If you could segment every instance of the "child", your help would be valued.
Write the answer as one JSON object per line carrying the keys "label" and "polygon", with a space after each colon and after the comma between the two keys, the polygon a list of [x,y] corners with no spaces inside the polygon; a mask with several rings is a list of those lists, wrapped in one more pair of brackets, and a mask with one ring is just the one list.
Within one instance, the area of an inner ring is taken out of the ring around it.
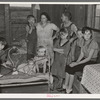
{"label": "child", "polygon": [[47,51],[46,48],[42,47],[44,46],[39,46],[37,53],[37,56],[34,57],[35,64],[37,72],[41,72],[39,70],[39,66],[41,68],[42,66],[43,70],[43,73],[46,73],[47,61],[49,61],[48,57],[46,55],[47,52],[45,51]]}
{"label": "child", "polygon": [[[54,48],[55,53],[55,57],[51,70],[52,73],[55,78],[54,87],[54,89],[61,88],[62,86],[63,79],[65,78],[65,64],[67,63],[71,63],[70,56],[69,57],[70,51],[70,45],[69,41],[68,32],[66,29],[67,28],[62,28],[60,31],[60,37],[56,42]],[[57,80],[58,78],[58,82]]]}
{"label": "child", "polygon": [[26,27],[27,35],[26,33],[27,41],[27,59],[29,59],[33,58],[36,54],[37,40],[36,27],[35,21],[35,17],[32,15],[28,15],[27,18],[28,23]]}
{"label": "child", "polygon": [[17,70],[20,72],[26,73],[30,75],[32,75],[38,72],[39,73],[40,72],[39,68],[43,68],[43,72],[45,75],[46,71],[46,68],[48,59],[46,55],[46,49],[42,46],[40,46],[37,51],[37,56],[36,56],[32,59],[27,62],[29,63],[25,63],[18,66]]}
{"label": "child", "polygon": [[74,42],[75,44],[75,62],[77,60],[80,54],[81,46],[84,44],[82,44],[84,40],[83,39],[83,35],[81,30],[79,30],[76,32],[77,38]]}
{"label": "child", "polygon": [[17,71],[12,74],[18,74],[18,72],[22,72],[27,74],[30,75],[35,75],[36,71],[34,65],[33,59],[30,60],[26,63],[24,63],[20,65],[17,67]]}
{"label": "child", "polygon": [[27,54],[27,44],[25,40],[26,39],[22,39],[20,42],[21,47],[19,48],[18,49],[19,54]]}
{"label": "child", "polygon": [[[4,68],[3,63],[5,63],[7,56],[6,50],[3,49],[5,48],[7,44],[6,40],[2,37],[0,37],[0,77],[2,77],[4,73],[4,72],[1,71],[5,69]],[[9,69],[7,69],[6,71],[7,73]]]}

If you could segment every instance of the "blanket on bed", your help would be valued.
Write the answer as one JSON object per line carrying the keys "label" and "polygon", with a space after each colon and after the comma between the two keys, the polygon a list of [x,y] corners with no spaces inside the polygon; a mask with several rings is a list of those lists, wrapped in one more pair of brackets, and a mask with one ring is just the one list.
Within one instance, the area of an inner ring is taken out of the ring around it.
{"label": "blanket on bed", "polygon": [[50,77],[48,73],[46,74],[38,73],[35,75],[30,75],[19,72],[19,74],[17,75],[11,75],[13,74],[6,75],[0,78],[0,84],[5,84],[14,83],[18,83],[29,82],[41,80],[50,80]]}

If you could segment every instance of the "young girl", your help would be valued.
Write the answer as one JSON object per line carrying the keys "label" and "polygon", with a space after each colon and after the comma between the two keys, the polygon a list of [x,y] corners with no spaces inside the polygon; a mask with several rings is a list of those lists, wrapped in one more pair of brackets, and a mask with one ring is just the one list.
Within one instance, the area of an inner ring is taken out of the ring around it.
{"label": "young girl", "polygon": [[[70,49],[70,45],[68,35],[68,30],[67,32],[66,28],[62,28],[60,31],[60,37],[56,42],[54,48],[55,55],[54,58],[55,56],[54,60],[51,70],[52,73],[55,78],[55,79],[56,81],[57,79],[59,80],[54,82],[54,89],[61,88],[62,84],[63,78],[65,78],[65,70],[66,60],[69,56],[68,57]],[[68,59],[67,62],[68,63],[70,63]]]}
{"label": "young girl", "polygon": [[74,76],[75,72],[82,71],[84,70],[82,69],[86,66],[84,65],[95,64],[97,59],[98,54],[98,50],[99,50],[97,42],[93,39],[93,35],[91,30],[87,27],[85,27],[84,29],[83,27],[83,32],[84,42],[82,47],[81,48],[81,53],[77,61],[75,62],[70,63],[72,64],[66,65],[66,70],[65,68],[66,73],[65,84],[64,83],[63,87],[66,91],[66,93],[71,93],[72,92],[72,88],[74,79]]}
{"label": "young girl", "polygon": [[[42,68],[43,69],[42,73],[44,73],[45,74],[47,70],[47,64],[48,66],[47,61],[49,64],[49,59],[46,55],[46,48],[42,47],[44,46],[39,46],[41,47],[38,47],[37,54],[34,58],[28,61],[28,63],[24,63],[18,66],[17,71],[25,73],[31,75],[35,75],[35,73],[40,73],[41,71],[38,69]],[[49,65],[49,67],[50,67],[50,66]]]}
{"label": "young girl", "polygon": [[[47,51],[45,47],[41,46],[39,46],[37,52],[37,56],[34,57],[34,60],[37,72],[40,72],[39,68],[42,68],[43,70],[44,75],[47,71],[47,66],[50,62],[49,59],[49,57],[47,55]],[[47,63],[48,61],[48,64]],[[50,65],[49,66],[50,68]]]}
{"label": "young girl", "polygon": [[83,41],[84,41],[82,32],[83,31],[79,30],[76,32],[77,38],[74,42],[75,48],[75,62],[77,60],[80,54],[82,45],[83,45]]}
{"label": "young girl", "polygon": [[36,27],[35,21],[35,17],[32,15],[28,15],[27,18],[28,23],[26,27],[27,35],[26,33],[27,41],[27,55],[28,53],[27,57],[28,59],[33,58],[36,54],[37,40]]}

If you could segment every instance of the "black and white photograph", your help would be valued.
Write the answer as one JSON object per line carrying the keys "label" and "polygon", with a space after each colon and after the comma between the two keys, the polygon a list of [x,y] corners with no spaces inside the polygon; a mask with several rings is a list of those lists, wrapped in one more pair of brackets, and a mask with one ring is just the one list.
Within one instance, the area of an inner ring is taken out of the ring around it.
{"label": "black and white photograph", "polygon": [[[0,92],[1,94],[5,93],[10,94],[18,93],[35,94],[48,94],[47,97],[59,97],[59,94],[100,94],[100,3],[91,4],[87,3],[72,4],[68,3],[39,3],[9,3],[4,4],[0,3]],[[51,95],[56,94],[58,95]]]}

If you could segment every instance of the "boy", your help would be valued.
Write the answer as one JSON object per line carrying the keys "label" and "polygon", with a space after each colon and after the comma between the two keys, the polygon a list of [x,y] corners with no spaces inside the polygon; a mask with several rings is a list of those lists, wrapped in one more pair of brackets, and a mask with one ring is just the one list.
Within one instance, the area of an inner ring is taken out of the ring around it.
{"label": "boy", "polygon": [[27,41],[27,59],[30,60],[28,59],[34,58],[34,57],[36,54],[37,40],[36,27],[35,17],[32,15],[28,15],[27,18],[28,23],[26,27],[26,29],[27,35],[26,33]]}
{"label": "boy", "polygon": [[1,74],[1,70],[3,67],[2,63],[4,63],[5,62],[7,57],[7,53],[5,52],[5,48],[7,44],[6,40],[2,37],[0,37],[0,77],[4,76]]}
{"label": "boy", "polygon": [[[42,72],[39,70],[39,68],[43,68],[43,72],[44,74],[46,73],[46,70],[47,68],[46,68],[47,66],[46,65],[47,65],[47,62],[48,62],[48,64],[50,63],[48,61],[49,58],[47,58],[47,56],[46,56],[46,49],[43,46],[40,46],[38,47],[37,54],[34,58],[28,61],[28,63],[25,63],[18,66],[17,70],[18,70],[19,72],[27,73],[27,74],[32,75],[35,74],[36,72],[39,73],[39,72]],[[49,65],[48,66],[49,66]]]}

